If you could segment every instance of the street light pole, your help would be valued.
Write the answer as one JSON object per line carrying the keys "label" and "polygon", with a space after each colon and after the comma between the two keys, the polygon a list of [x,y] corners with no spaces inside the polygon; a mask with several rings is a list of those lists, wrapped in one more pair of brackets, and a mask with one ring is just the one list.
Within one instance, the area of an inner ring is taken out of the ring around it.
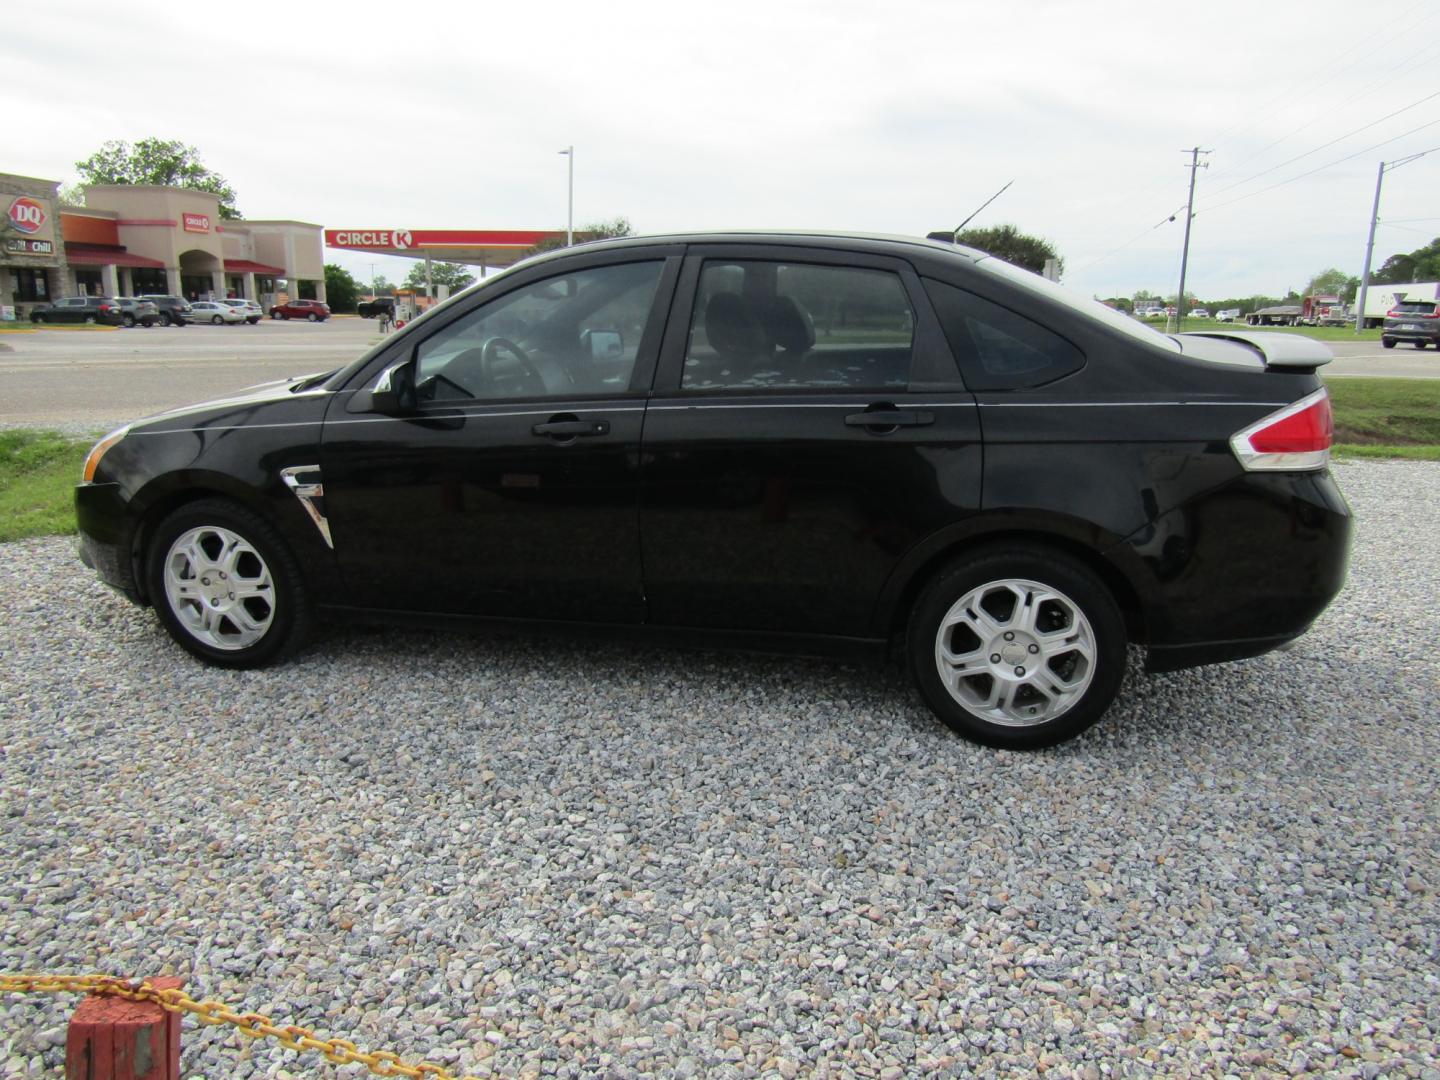
{"label": "street light pole", "polygon": [[573,201],[574,179],[574,147],[572,145],[557,153],[568,157],[568,186],[566,247],[573,245]]}

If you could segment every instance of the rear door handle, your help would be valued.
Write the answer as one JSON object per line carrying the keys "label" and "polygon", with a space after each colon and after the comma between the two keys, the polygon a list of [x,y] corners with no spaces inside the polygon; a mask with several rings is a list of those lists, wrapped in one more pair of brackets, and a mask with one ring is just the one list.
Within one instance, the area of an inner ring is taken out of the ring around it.
{"label": "rear door handle", "polygon": [[609,421],[553,420],[548,422],[537,424],[532,427],[532,433],[537,436],[546,436],[559,439],[570,439],[580,437],[593,437],[607,435],[610,429]]}
{"label": "rear door handle", "polygon": [[929,426],[934,423],[934,414],[928,411],[879,409],[850,414],[845,417],[845,425],[855,427],[878,427],[883,428]]}

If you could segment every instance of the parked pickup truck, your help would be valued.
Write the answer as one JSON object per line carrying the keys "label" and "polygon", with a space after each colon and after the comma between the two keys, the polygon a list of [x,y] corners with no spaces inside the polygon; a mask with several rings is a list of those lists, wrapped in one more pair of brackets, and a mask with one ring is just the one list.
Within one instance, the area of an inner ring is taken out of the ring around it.
{"label": "parked pickup truck", "polygon": [[358,302],[357,313],[361,316],[367,318],[377,317],[382,314],[389,315],[393,320],[395,304],[393,297],[378,297],[372,300]]}

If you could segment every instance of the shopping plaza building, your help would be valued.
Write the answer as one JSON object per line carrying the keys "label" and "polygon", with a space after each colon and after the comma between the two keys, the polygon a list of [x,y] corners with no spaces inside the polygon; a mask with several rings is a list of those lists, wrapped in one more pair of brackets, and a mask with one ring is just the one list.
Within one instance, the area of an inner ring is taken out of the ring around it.
{"label": "shopping plaza building", "polygon": [[324,236],[321,225],[295,221],[221,220],[218,196],[188,189],[140,185],[86,185],[83,208],[60,204],[58,182],[0,173],[0,237],[0,306],[7,317],[24,318],[33,306],[64,296],[165,294],[197,299],[236,297],[253,299],[268,308],[281,295],[325,301]]}

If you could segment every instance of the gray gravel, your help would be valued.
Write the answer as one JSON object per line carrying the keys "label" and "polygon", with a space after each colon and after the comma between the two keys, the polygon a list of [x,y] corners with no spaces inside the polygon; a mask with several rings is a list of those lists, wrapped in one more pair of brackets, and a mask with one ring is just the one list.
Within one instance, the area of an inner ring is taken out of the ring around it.
{"label": "gray gravel", "polygon": [[[1090,734],[1057,750],[1021,756],[967,745],[934,723],[897,673],[818,662],[387,631],[335,631],[294,664],[260,673],[224,673],[185,659],[150,618],[96,584],[61,539],[0,546],[0,970],[187,974],[191,990],[407,1055],[498,1076],[1093,1076],[1302,1074],[1440,1077],[1440,926],[1435,767],[1440,690],[1440,465],[1362,463],[1337,468],[1363,526],[1347,591],[1294,652],[1158,678],[1132,672],[1121,704]],[[355,1076],[359,1071],[186,1025],[186,1076]],[[0,1075],[60,1075],[67,1001],[0,999]]]}

